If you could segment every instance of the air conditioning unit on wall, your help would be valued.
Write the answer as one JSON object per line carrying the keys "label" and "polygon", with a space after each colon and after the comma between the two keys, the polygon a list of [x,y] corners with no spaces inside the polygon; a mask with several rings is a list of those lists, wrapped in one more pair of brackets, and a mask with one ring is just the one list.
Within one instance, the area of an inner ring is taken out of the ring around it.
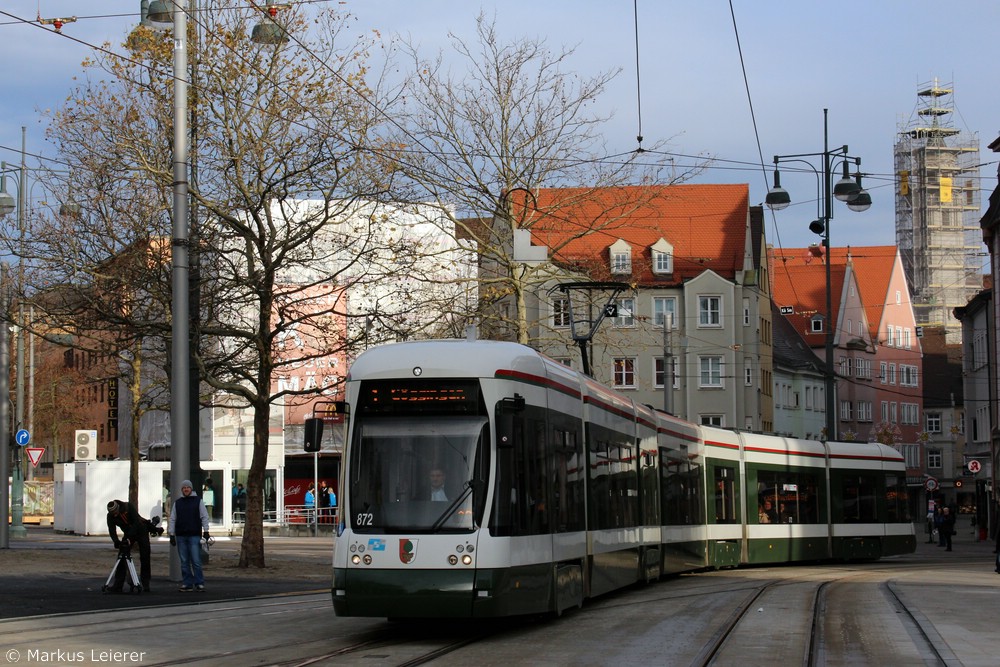
{"label": "air conditioning unit on wall", "polygon": [[75,461],[92,461],[96,460],[97,452],[97,430],[75,430]]}

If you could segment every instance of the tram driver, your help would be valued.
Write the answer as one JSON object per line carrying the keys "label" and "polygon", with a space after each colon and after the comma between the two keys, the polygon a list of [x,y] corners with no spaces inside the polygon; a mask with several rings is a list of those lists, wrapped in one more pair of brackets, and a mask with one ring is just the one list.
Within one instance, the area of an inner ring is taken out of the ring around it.
{"label": "tram driver", "polygon": [[431,488],[429,500],[434,501],[447,501],[448,499],[444,486],[445,482],[445,472],[439,467],[435,467],[430,470],[429,476]]}

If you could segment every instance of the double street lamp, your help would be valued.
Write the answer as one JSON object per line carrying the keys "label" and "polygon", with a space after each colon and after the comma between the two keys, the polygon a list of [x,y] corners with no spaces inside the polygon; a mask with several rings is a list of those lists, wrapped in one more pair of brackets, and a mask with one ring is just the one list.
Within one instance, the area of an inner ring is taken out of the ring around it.
{"label": "double street lamp", "polygon": [[[172,253],[171,334],[171,497],[180,498],[180,481],[191,476],[191,454],[200,451],[196,430],[192,433],[191,423],[197,423],[197,403],[192,404],[190,357],[190,308],[189,294],[191,269],[189,257],[189,171],[188,100],[188,55],[187,20],[192,0],[155,0],[148,5],[146,19],[154,28],[173,30],[174,47],[173,56],[174,112],[173,155]],[[269,16],[264,29],[255,28],[251,39],[258,43],[279,44],[287,41],[287,36],[273,20],[278,10],[287,7],[268,0],[266,10]],[[172,554],[171,563],[171,579],[179,578],[179,568]],[[195,459],[195,468],[200,468],[200,461]]]}
{"label": "double street lamp", "polygon": [[[24,263],[26,236],[27,183],[26,148],[26,128],[22,126],[21,162],[18,168],[8,170],[6,162],[0,164],[0,217],[17,211],[18,249],[17,288],[23,290],[24,283]],[[14,423],[10,425],[8,404],[9,396],[9,385],[6,381],[7,367],[0,369],[4,376],[4,391],[0,392],[0,401],[4,402],[0,410],[0,445],[16,431],[27,428],[31,425],[25,422],[25,387],[26,369],[25,365],[24,308],[23,299],[19,298],[14,330],[16,353],[16,390]],[[23,501],[24,481],[23,462],[20,455],[22,443],[15,443],[13,450],[13,466],[11,471],[10,504],[10,535],[17,537],[26,537],[26,530],[23,525]],[[74,217],[79,216],[80,206],[68,198],[60,207],[60,215]],[[18,195],[16,199],[7,191],[6,183],[9,174],[15,180]],[[10,454],[4,446],[2,453],[4,464],[0,470],[6,471]],[[4,526],[2,530],[6,531],[7,505],[3,504]],[[6,294],[2,305],[4,312],[10,304]],[[9,353],[4,349],[4,358],[9,365]],[[6,346],[6,329],[1,343]],[[0,289],[7,289],[5,279]],[[5,531],[1,542],[5,542],[7,535]],[[3,275],[6,280],[6,264]],[[0,326],[6,327],[6,323],[0,322]]]}
{"label": "double street lamp", "polygon": [[[837,439],[836,394],[836,376],[834,362],[835,324],[832,304],[830,222],[833,217],[832,199],[845,202],[850,210],[860,212],[867,210],[872,202],[870,194],[861,185],[860,158],[848,154],[848,146],[844,145],[831,150],[828,143],[827,116],[828,110],[824,108],[824,152],[774,156],[775,169],[773,186],[766,195],[765,204],[773,210],[782,210],[791,204],[790,194],[780,185],[779,163],[797,162],[805,164],[817,175],[818,183],[819,217],[809,224],[809,230],[823,237],[822,243],[825,255],[825,289],[826,311],[825,334],[825,376],[826,440]],[[832,183],[834,164],[838,160],[842,163],[843,175],[836,183]],[[822,157],[822,172],[807,160],[802,158]],[[848,171],[852,163],[857,167],[853,179]]]}

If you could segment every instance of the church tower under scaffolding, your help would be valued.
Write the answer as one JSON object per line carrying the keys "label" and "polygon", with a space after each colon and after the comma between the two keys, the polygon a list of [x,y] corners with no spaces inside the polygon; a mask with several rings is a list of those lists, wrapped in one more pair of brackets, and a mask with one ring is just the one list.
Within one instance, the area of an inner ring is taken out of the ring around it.
{"label": "church tower under scaffolding", "polygon": [[984,250],[979,223],[980,215],[979,134],[963,132],[953,126],[951,116],[954,111],[953,90],[950,84],[942,85],[935,81],[919,86],[916,118],[900,126],[894,152],[896,179],[896,204],[895,235],[912,293],[917,325],[945,327],[947,343],[961,342],[961,323],[951,315],[955,307],[964,306],[982,288],[983,258]]}

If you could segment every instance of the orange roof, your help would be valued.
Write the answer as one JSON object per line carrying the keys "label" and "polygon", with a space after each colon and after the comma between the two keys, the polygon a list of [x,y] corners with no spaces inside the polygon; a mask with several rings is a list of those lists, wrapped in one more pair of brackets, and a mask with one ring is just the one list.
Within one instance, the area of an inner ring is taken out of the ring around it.
{"label": "orange roof", "polygon": [[[810,323],[813,317],[818,314],[826,318],[826,268],[822,261],[817,259],[807,265],[804,261],[797,263],[776,258],[771,271],[772,285],[772,301],[779,310],[791,308],[792,313],[784,312],[785,316],[811,347],[822,347],[825,343],[825,333],[812,333]],[[840,298],[847,267],[843,264],[835,264],[830,266],[831,278],[831,301],[834,326],[840,309]]]}
{"label": "orange roof", "polygon": [[531,230],[533,244],[547,246],[556,262],[580,266],[596,279],[610,278],[608,248],[620,238],[632,246],[633,281],[646,282],[653,281],[650,247],[662,237],[673,246],[674,266],[673,281],[680,282],[710,269],[730,279],[743,267],[749,211],[749,190],[747,184],[681,184],[683,185],[629,186],[605,188],[563,188],[541,189],[535,193],[536,210],[514,212],[515,221]]}
{"label": "orange roof", "polygon": [[[876,246],[848,247],[834,248],[832,254],[832,267],[846,265],[849,257],[853,266],[855,276],[869,326],[874,337],[881,322],[898,250],[896,246]],[[774,250],[775,270],[782,261],[786,265],[806,265],[805,258],[810,255],[808,249],[791,249]]]}

